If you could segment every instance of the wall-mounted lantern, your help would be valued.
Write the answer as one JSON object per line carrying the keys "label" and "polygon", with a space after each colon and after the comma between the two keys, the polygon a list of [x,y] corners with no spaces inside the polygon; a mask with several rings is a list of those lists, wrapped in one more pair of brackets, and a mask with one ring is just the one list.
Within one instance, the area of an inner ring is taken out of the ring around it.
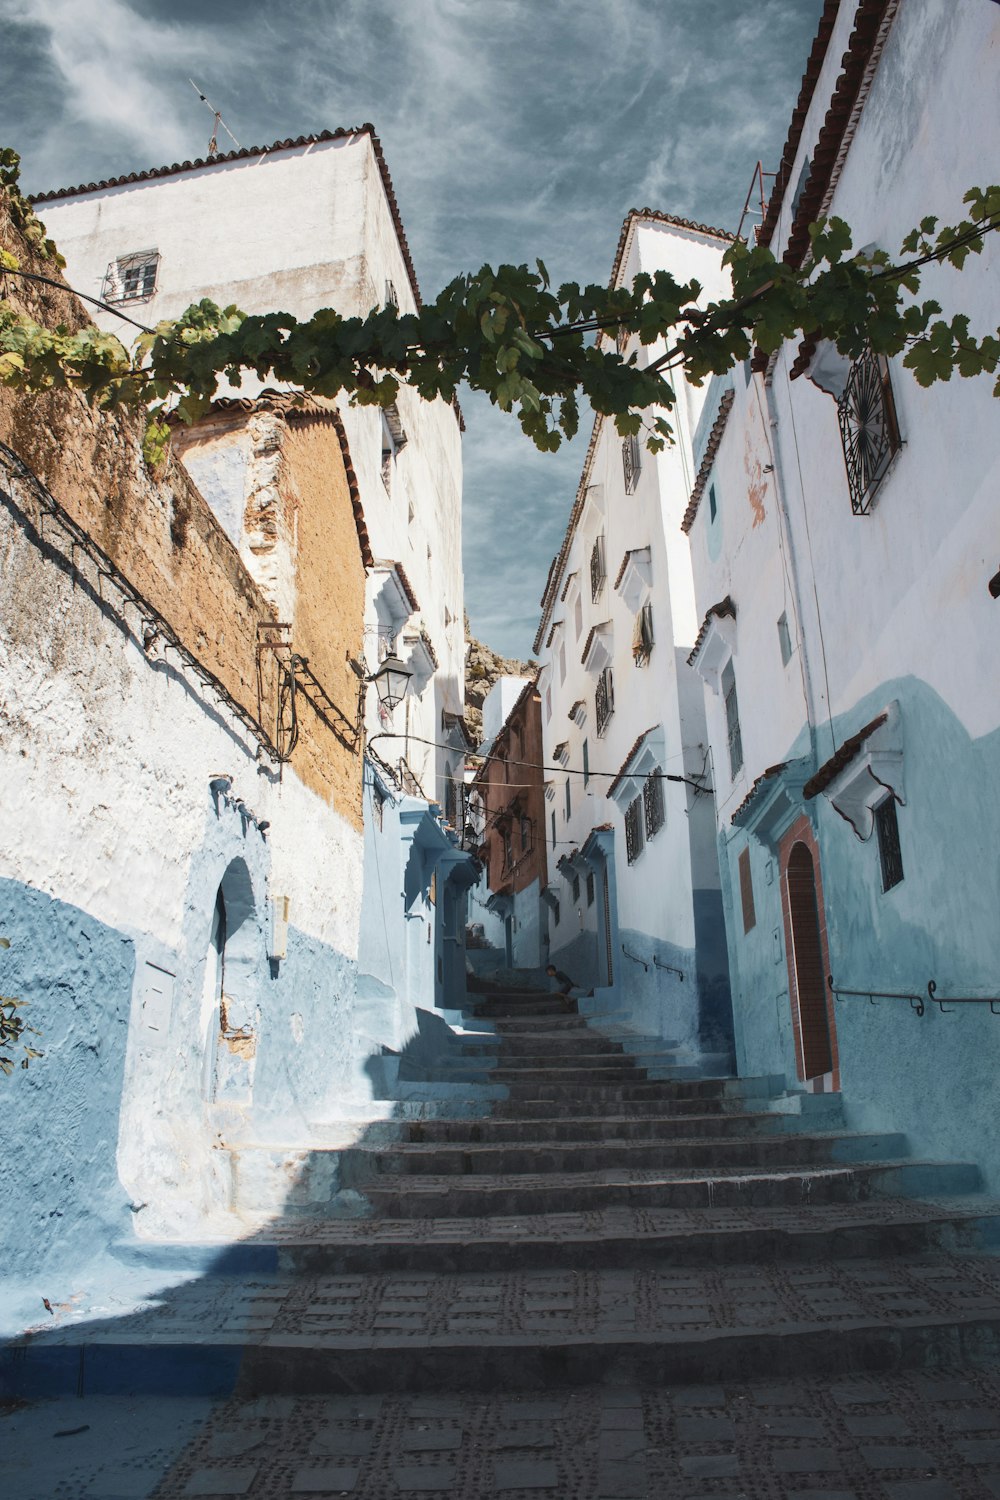
{"label": "wall-mounted lantern", "polygon": [[368,680],[375,684],[380,706],[390,711],[394,709],[405,697],[413,671],[393,652],[382,660],[377,670]]}

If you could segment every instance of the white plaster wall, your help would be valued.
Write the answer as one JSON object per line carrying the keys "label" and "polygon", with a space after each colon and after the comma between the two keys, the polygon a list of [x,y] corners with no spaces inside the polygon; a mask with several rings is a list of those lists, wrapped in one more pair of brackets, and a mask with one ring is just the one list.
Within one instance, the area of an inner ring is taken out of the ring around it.
{"label": "white plaster wall", "polygon": [[[606,822],[615,826],[618,918],[621,929],[642,932],[687,948],[694,946],[693,877],[687,789],[676,783],[664,782],[665,824],[631,868],[626,861],[623,812],[604,794],[640,734],[655,728],[663,734],[666,772],[683,775],[704,762],[702,715],[681,715],[678,676],[688,671],[674,643],[692,643],[697,629],[689,548],[678,527],[691,486],[690,424],[705,395],[681,388],[675,445],[655,457],[642,450],[640,474],[633,495],[625,492],[622,443],[611,422],[601,424],[588,477],[590,489],[560,578],[555,583],[557,601],[570,574],[577,574],[564,602],[557,602],[551,617],[556,626],[551,646],[545,646],[551,627],[545,629],[541,660],[549,669],[544,679],[543,703],[551,697],[551,716],[542,718],[546,764],[552,764],[556,744],[569,741],[569,768],[582,769],[582,740],[588,739],[591,780],[585,788],[581,776],[571,776],[572,814],[565,818],[564,773],[547,771],[556,793],[547,808],[556,812],[558,841],[553,849],[549,825],[550,863],[582,844],[594,827]],[[703,301],[720,294],[726,285],[719,240],[646,220],[633,227],[620,278],[627,283],[641,269],[668,268],[681,282],[696,277],[704,286]],[[655,645],[647,666],[636,667],[632,654],[633,612],[613,586],[625,551],[649,547]],[[603,737],[597,738],[594,702],[596,675],[582,666],[581,655],[591,626],[607,620],[613,625],[615,710]],[[595,931],[599,905],[572,907],[569,883],[555,871],[549,878],[563,896],[560,926],[549,925],[553,956],[578,937],[581,930]],[[607,579],[598,601],[592,599],[589,558],[597,535],[604,534]],[[569,708],[581,697],[586,703],[586,723],[577,726],[568,717]],[[656,344],[644,350],[633,340],[632,350],[646,363],[662,352]],[[579,632],[575,604],[577,588],[583,604]],[[566,676],[560,681],[560,648],[565,650]]]}
{"label": "white plaster wall", "polygon": [[[45,223],[67,259],[67,280],[77,289],[99,297],[109,262],[131,252],[155,247],[161,256],[155,297],[126,309],[141,321],[155,322],[204,297],[256,313],[281,309],[305,319],[319,307],[332,306],[347,316],[361,315],[384,300],[386,279],[394,283],[401,312],[415,311],[415,301],[369,135],[363,135],[200,168],[177,175],[57,200],[43,205]],[[382,741],[379,752],[391,761],[404,753],[429,796],[443,801],[445,777],[462,758],[433,746],[441,740],[441,711],[461,713],[464,697],[464,615],[461,561],[461,440],[456,412],[443,402],[426,403],[404,387],[397,403],[408,440],[396,459],[390,494],[381,480],[382,418],[378,410],[341,404],[374,555],[404,564],[420,605],[409,627],[427,630],[439,662],[438,671],[409,706],[409,740]],[[113,315],[95,312],[98,323],[122,336],[122,324]],[[390,729],[402,735],[407,721],[400,711]],[[259,384],[249,379],[242,388],[254,392]],[[373,636],[369,665],[376,666]]]}
{"label": "white plaster wall", "polygon": [[[911,673],[929,682],[974,737],[1000,724],[1000,699],[982,685],[997,681],[996,608],[985,586],[995,569],[995,517],[1000,478],[997,408],[990,378],[958,379],[924,390],[896,359],[890,373],[904,447],[881,486],[869,517],[852,516],[834,402],[803,378],[790,383],[787,372],[794,350],[783,350],[773,388],[785,447],[796,461],[785,466],[797,566],[816,584],[805,619],[809,660],[828,697],[828,712],[841,713],[881,681]],[[1000,50],[1000,15],[992,5],[954,7],[945,0],[908,0],[894,22],[830,208],[854,226],[856,244],[875,243],[897,254],[902,237],[929,211],[955,223],[963,189],[990,176],[985,164],[1000,157],[1000,99],[996,87]],[[981,256],[970,256],[961,275],[947,268],[927,268],[920,296],[937,296],[947,317],[964,310],[979,334],[998,323],[1000,250],[990,235]],[[969,98],[982,101],[973,131],[964,122]],[[829,754],[834,745],[820,727],[819,754]],[[847,630],[857,649],[843,649]]]}
{"label": "white plaster wall", "polygon": [[[287,768],[282,782],[225,705],[214,700],[183,668],[156,662],[100,612],[86,591],[54,566],[6,518],[3,532],[4,570],[32,606],[0,631],[0,675],[6,685],[0,709],[0,771],[5,789],[0,862],[5,875],[72,905],[133,940],[136,970],[121,1116],[119,1171],[134,1201],[147,1204],[143,1228],[174,1233],[227,1203],[230,1186],[215,1130],[244,1131],[252,1122],[207,1108],[205,1083],[212,1019],[204,998],[213,905],[221,877],[233,858],[245,860],[254,892],[256,964],[264,976],[267,899],[274,893],[290,896],[292,925],[302,935],[335,951],[323,1016],[305,1000],[285,1039],[290,1080],[321,1056],[333,1091],[349,1062],[352,964],[357,952],[362,855],[360,834],[303,786]],[[152,1037],[141,1011],[141,986],[147,961],[175,976],[170,1026]],[[292,1081],[283,1126],[293,1134],[307,1127]],[[275,1018],[254,1013],[254,996],[240,996],[263,1043]],[[221,772],[233,777],[228,799],[214,800],[208,783]],[[80,996],[81,1023],[100,998]],[[247,813],[271,823],[266,840]],[[319,1097],[312,1085],[308,1104],[316,1111]]]}
{"label": "white plaster wall", "polygon": [[510,675],[499,678],[487,694],[482,704],[482,720],[484,741],[492,742],[500,732],[524,688],[530,679],[517,676]]}

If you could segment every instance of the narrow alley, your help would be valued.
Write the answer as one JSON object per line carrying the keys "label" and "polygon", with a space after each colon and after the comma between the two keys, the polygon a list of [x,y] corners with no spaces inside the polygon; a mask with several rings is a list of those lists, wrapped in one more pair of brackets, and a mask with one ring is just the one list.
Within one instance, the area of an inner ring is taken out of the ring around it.
{"label": "narrow alley", "polygon": [[[780,1079],[701,1078],[677,1062],[668,1042],[635,1056],[622,1049],[620,1014],[568,1014],[560,996],[529,989],[477,988],[434,1063],[400,1067],[400,1093],[421,1092],[339,1158],[339,1180],[317,1149],[300,1157],[284,1215],[231,1247],[121,1244],[122,1259],[167,1267],[201,1261],[201,1274],[127,1317],[37,1332],[4,1357],[24,1397],[51,1399],[9,1417],[5,1484],[22,1500],[102,1495],[156,1497],[426,1496],[677,1497],[857,1496],[857,1500],[976,1500],[1000,1489],[1000,1373],[991,1362],[1000,1347],[1000,1261],[986,1253],[1000,1238],[1000,1203],[983,1195],[975,1166],[908,1158],[901,1136],[845,1131],[836,1099],[781,1089]],[[361,1194],[370,1217],[335,1217],[336,1187]]]}

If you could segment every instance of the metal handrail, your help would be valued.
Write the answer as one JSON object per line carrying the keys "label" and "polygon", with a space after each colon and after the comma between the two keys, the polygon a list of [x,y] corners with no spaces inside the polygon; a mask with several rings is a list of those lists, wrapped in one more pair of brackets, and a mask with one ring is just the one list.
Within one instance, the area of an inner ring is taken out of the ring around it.
{"label": "metal handrail", "polygon": [[[835,985],[833,975],[828,975],[828,988],[836,998],[851,997],[868,998],[873,1005],[882,999],[894,999],[907,1000],[918,1017],[924,1015],[927,1006],[922,995],[909,992],[889,992],[866,989],[862,990],[846,989]],[[936,981],[932,979],[927,982],[926,991],[928,1001],[935,1003],[942,1014],[952,1013],[947,1007],[968,1004],[988,1004],[992,1014],[1000,1016],[1000,996],[938,996]]]}
{"label": "metal handrail", "polygon": [[876,1005],[880,999],[892,999],[907,1000],[912,1008],[918,1016],[923,1016],[925,1009],[924,1000],[920,995],[908,992],[889,992],[870,989],[861,990],[847,989],[836,986],[832,975],[828,975],[827,982],[831,992],[837,1000],[846,997],[867,998],[872,1005]]}

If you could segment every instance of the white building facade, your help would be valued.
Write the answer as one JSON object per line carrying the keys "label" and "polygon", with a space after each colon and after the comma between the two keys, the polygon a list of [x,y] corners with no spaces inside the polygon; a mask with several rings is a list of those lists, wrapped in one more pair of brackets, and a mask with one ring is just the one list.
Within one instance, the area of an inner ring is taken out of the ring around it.
{"label": "white building facade", "polygon": [[[730,1041],[728,986],[703,715],[697,680],[684,663],[696,630],[690,559],[678,529],[690,485],[691,441],[704,393],[682,383],[674,419],[676,442],[659,455],[648,454],[642,438],[620,438],[612,423],[597,419],[562,547],[550,570],[534,650],[539,657],[547,785],[549,882],[546,894],[550,959],[580,986],[625,997],[634,1030],[676,1040],[693,1051],[727,1055]],[[638,271],[669,270],[681,283],[696,277],[708,298],[722,294],[726,283],[721,261],[728,236],[670,215],[633,211],[623,226],[611,284],[629,284]],[[644,363],[653,361],[663,348],[633,341],[631,352]]]}
{"label": "white building facade", "polygon": [[[303,321],[325,306],[346,317],[364,316],[373,308],[394,301],[402,313],[417,311],[420,293],[385,158],[372,127],[323,133],[102,182],[44,193],[34,200],[67,262],[66,278],[76,290],[119,306],[123,312],[150,327],[204,298],[252,313],[286,311]],[[457,409],[441,401],[428,404],[404,386],[390,412],[339,402],[374,556],[366,629],[366,662],[371,671],[393,644],[414,674],[406,701],[390,723],[370,709],[368,731],[394,735],[377,743],[380,753],[398,772],[401,759],[407,786],[448,807],[461,780],[465,741],[453,727],[464,708],[464,639],[461,555],[461,418]],[[230,535],[237,529],[232,452],[216,454],[208,447],[186,456],[193,476]],[[114,314],[94,309],[96,322],[128,343],[131,331]],[[240,391],[256,396],[260,383],[248,376]]]}
{"label": "white building facade", "polygon": [[[995,933],[1000,899],[1000,818],[997,497],[1000,480],[1000,419],[988,376],[921,387],[901,360],[866,354],[853,362],[808,341],[713,383],[695,438],[696,476],[684,525],[690,536],[701,629],[691,660],[703,678],[712,754],[740,1072],[780,1073],[814,1091],[840,1091],[853,1127],[904,1129],[917,1150],[977,1160],[1000,1183],[1000,1156],[992,1123],[1000,1039]],[[778,255],[801,259],[810,221],[829,213],[848,220],[857,246],[876,245],[898,257],[904,236],[928,213],[956,223],[964,189],[991,181],[1000,150],[997,74],[1000,10],[988,0],[958,7],[941,0],[856,5],[827,5],[760,235]],[[920,295],[937,297],[947,318],[964,311],[977,335],[996,327],[1000,310],[995,234],[961,272],[925,267]],[[988,101],[969,130],[962,117],[969,98]]]}

